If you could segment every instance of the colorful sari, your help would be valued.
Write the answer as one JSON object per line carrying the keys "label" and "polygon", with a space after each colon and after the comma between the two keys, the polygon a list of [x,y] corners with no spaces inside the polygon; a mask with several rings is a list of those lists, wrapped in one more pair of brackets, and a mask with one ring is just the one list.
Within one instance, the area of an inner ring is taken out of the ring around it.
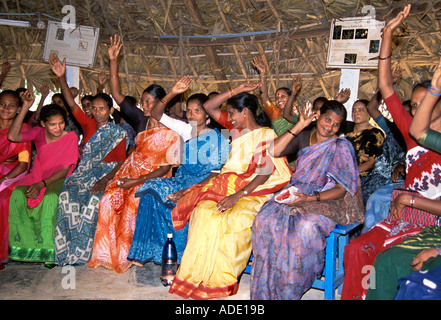
{"label": "colorful sari", "polygon": [[[441,226],[429,226],[423,230],[417,235],[404,239],[401,243],[397,244],[382,252],[376,257],[374,265],[375,276],[367,291],[366,300],[393,300],[397,292],[398,282],[400,278],[410,275],[413,271],[410,264],[413,259],[423,250],[441,246]],[[428,260],[423,264],[422,271],[426,270],[430,270],[441,266],[441,256],[436,257]]]}
{"label": "colorful sari", "polygon": [[[345,246],[344,259],[345,275],[341,298],[343,300],[364,300],[366,296],[367,288],[364,284],[371,274],[363,269],[366,266],[372,266],[378,254],[394,245],[398,244],[408,237],[416,235],[421,232],[424,228],[434,225],[438,223],[438,216],[415,208],[405,207],[401,213],[400,220],[392,217],[378,223],[370,230],[356,238],[352,239],[349,244]],[[392,201],[401,193],[409,193],[410,191],[397,189],[393,191]],[[412,192],[418,197],[423,197],[418,193]]]}
{"label": "colorful sari", "polygon": [[301,194],[312,195],[317,191],[321,192],[334,188],[337,183],[343,186],[346,191],[345,196],[340,200],[315,201],[302,204],[294,207],[283,203],[276,202],[274,197],[263,205],[256,218],[253,225],[253,252],[251,294],[251,299],[265,300],[270,299],[300,299],[305,292],[310,289],[312,284],[317,277],[321,275],[324,265],[326,239],[337,223],[342,224],[349,224],[356,221],[363,222],[363,211],[362,196],[360,190],[358,166],[355,159],[355,155],[351,145],[345,138],[336,138],[304,148],[299,152],[296,169],[287,187],[296,187]]}
{"label": "colorful sari", "polygon": [[128,259],[143,263],[151,260],[156,263],[162,263],[162,250],[168,233],[173,233],[173,239],[176,246],[179,264],[187,242],[187,235],[188,223],[181,230],[174,230],[171,212],[176,204],[165,197],[170,194],[190,187],[202,181],[214,170],[219,170],[226,161],[230,150],[229,142],[216,128],[187,141],[184,146],[184,157],[174,177],[149,180],[140,187],[134,196],[141,197],[138,210],[135,232],[133,237]]}
{"label": "colorful sari", "polygon": [[[164,127],[141,131],[136,138],[136,148],[127,159],[111,181],[107,185],[106,189],[100,200],[98,218],[92,252],[92,256],[87,265],[95,268],[101,266],[114,270],[119,273],[125,272],[134,262],[127,260],[127,258],[135,228],[136,219],[139,202],[139,198],[135,198],[135,193],[142,184],[139,184],[128,190],[118,187],[116,183],[118,179],[125,178],[137,179],[165,165],[177,165],[179,161],[179,136],[173,131]],[[171,177],[171,169],[164,177]]]}
{"label": "colorful sari", "polygon": [[[385,140],[385,135],[380,129],[373,127],[373,128],[360,131],[357,132],[353,131],[346,134],[345,136],[352,144],[354,148],[358,165],[359,165],[363,162],[362,158],[365,156],[372,157],[376,159],[382,155],[383,149],[382,147]],[[373,178],[371,178],[371,173],[375,170],[375,165],[373,168],[367,171],[360,173],[360,178],[362,189],[363,197],[363,201],[365,205],[371,193],[376,190],[376,185],[369,185],[373,182]]]}
{"label": "colorful sari", "polygon": [[[243,134],[232,141],[230,154],[219,175],[213,178],[204,186],[193,186],[189,192],[179,201],[173,210],[179,212],[174,214],[174,219],[188,219],[188,211],[191,215],[189,223],[187,244],[178,270],[170,289],[170,293],[175,293],[185,298],[202,299],[208,299],[230,295],[234,295],[238,289],[238,279],[248,263],[251,252],[251,226],[259,208],[270,198],[272,194],[285,186],[288,182],[291,173],[285,158],[271,158],[273,167],[264,165],[269,156],[267,149],[276,136],[275,132],[268,128],[260,128]],[[239,199],[233,207],[221,213],[217,212],[216,206],[219,201],[227,196],[235,193],[244,187],[259,174],[259,168],[269,168],[272,172],[268,180],[259,186],[251,193]]]}
{"label": "colorful sari", "polygon": [[22,141],[29,141],[35,138],[37,153],[30,173],[18,182],[10,198],[9,225],[9,242],[10,252],[9,257],[14,260],[48,262],[53,262],[55,257],[54,235],[59,194],[65,179],[60,179],[42,189],[37,199],[27,199],[26,194],[28,186],[46,179],[63,168],[70,167],[67,176],[71,175],[77,163],[79,157],[78,146],[78,138],[74,132],[69,132],[55,142],[45,143],[44,128],[36,127],[28,131],[37,134],[23,135]]}
{"label": "colorful sari", "polygon": [[[81,265],[89,261],[92,249],[98,215],[98,207],[100,199],[103,193],[91,193],[92,189],[97,182],[113,170],[117,165],[119,161],[124,162],[127,146],[126,131],[113,123],[109,123],[97,130],[88,141],[83,148],[82,158],[73,174],[65,180],[64,186],[59,197],[57,220],[55,235],[55,265]],[[121,150],[110,161],[106,159],[117,149]]]}
{"label": "colorful sari", "polygon": [[[11,179],[4,180],[0,187],[0,263],[8,259],[8,241],[9,227],[8,223],[9,211],[9,201],[13,188],[11,185],[23,178],[27,174],[27,170],[21,174]],[[10,142],[7,138],[7,134],[10,128],[6,128],[0,131],[0,178],[2,178],[6,175],[19,164],[18,154],[27,151],[30,158],[31,150],[31,142],[24,142],[16,143]],[[12,162],[2,163],[10,159],[15,156],[17,156],[17,160]],[[21,131],[25,131],[29,129],[29,125],[23,124]],[[29,161],[28,166],[29,168]]]}

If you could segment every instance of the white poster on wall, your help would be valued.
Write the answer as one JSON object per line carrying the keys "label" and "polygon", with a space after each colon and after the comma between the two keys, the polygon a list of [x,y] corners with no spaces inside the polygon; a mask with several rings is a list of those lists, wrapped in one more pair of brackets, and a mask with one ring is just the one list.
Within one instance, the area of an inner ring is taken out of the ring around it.
{"label": "white poster on wall", "polygon": [[43,58],[47,62],[51,53],[56,53],[60,60],[66,59],[66,64],[74,66],[93,67],[99,33],[99,28],[94,28],[87,26],[77,26],[73,29],[69,28],[65,28],[61,22],[50,21],[48,25]]}
{"label": "white poster on wall", "polygon": [[381,44],[381,38],[382,30],[385,25],[385,21],[378,21],[372,18],[360,17],[354,17],[352,18],[334,19],[331,26],[329,41],[327,63],[327,67],[334,68],[343,68],[347,69],[352,68],[378,68],[378,57]]}

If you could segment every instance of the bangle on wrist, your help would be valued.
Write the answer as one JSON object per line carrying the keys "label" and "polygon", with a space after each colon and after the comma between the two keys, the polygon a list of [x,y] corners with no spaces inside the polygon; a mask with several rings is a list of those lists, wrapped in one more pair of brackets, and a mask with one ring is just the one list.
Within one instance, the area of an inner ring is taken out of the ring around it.
{"label": "bangle on wrist", "polygon": [[[438,89],[434,88],[430,85],[428,88],[428,90],[432,95],[437,96],[441,96],[441,89]],[[436,91],[438,92],[433,92]]]}
{"label": "bangle on wrist", "polygon": [[441,257],[441,253],[440,249],[441,247],[436,247],[436,250],[439,256],[440,255]]}
{"label": "bangle on wrist", "polygon": [[294,134],[291,130],[287,130],[287,132],[293,136],[294,138],[297,137],[297,134]]}
{"label": "bangle on wrist", "polygon": [[415,202],[415,194],[412,194],[410,201],[410,205],[413,209]]}
{"label": "bangle on wrist", "polygon": [[47,186],[45,180],[42,180],[44,187],[46,187]]}
{"label": "bangle on wrist", "polygon": [[390,56],[384,58],[380,57],[377,59],[382,60],[386,60],[390,58],[391,58],[392,54],[388,55]]}
{"label": "bangle on wrist", "polygon": [[316,201],[320,201],[320,192],[318,191],[315,192],[316,200]]}
{"label": "bangle on wrist", "polygon": [[229,96],[230,98],[236,95],[233,90],[234,89],[230,87],[229,89],[228,87]]}
{"label": "bangle on wrist", "polygon": [[165,106],[168,102],[168,101],[164,99],[160,99],[160,102],[164,104]]}

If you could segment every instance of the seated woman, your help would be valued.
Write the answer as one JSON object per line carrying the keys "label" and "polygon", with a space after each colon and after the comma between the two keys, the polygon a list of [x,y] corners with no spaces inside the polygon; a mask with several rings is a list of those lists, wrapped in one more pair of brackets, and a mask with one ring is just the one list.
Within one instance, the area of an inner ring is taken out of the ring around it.
{"label": "seated woman", "polygon": [[75,132],[64,131],[66,113],[64,109],[56,105],[48,105],[43,107],[40,114],[41,127],[35,127],[25,132],[19,132],[26,114],[32,103],[34,98],[32,93],[27,92],[24,96],[24,103],[19,113],[12,123],[8,133],[8,139],[14,142],[34,141],[37,152],[30,173],[16,183],[10,198],[9,223],[9,242],[10,252],[9,257],[14,260],[53,263],[55,257],[54,234],[58,201],[58,197],[64,183],[64,178],[70,176],[75,168],[79,157],[78,146],[78,138]]}
{"label": "seated woman", "polygon": [[[29,167],[31,150],[31,142],[25,142],[15,143],[7,140],[7,133],[14,119],[21,107],[21,100],[15,91],[9,90],[5,90],[0,93],[0,269],[3,269],[3,264],[7,262],[8,258],[8,233],[9,199],[13,188],[11,185],[24,177],[27,173]],[[29,130],[29,126],[23,123],[22,132]]]}
{"label": "seated woman", "polygon": [[[366,300],[393,300],[397,292],[398,284],[399,279],[408,275],[417,270],[430,270],[441,266],[441,226],[429,226],[424,229],[418,234],[404,239],[401,243],[397,244],[382,252],[376,257],[373,267],[375,274],[370,283],[366,296]],[[392,209],[391,214],[399,216],[403,208],[408,207],[413,207],[436,215],[441,216],[441,201],[437,200],[433,200],[406,193],[402,193],[397,198]]]}
{"label": "seated woman", "polygon": [[[203,186],[192,186],[184,197],[180,199],[174,209],[179,211],[178,217],[185,221],[191,215],[189,223],[187,244],[178,270],[170,289],[170,293],[175,293],[185,298],[206,299],[234,295],[238,289],[238,279],[248,263],[251,252],[251,225],[260,206],[271,197],[272,193],[281,189],[289,181],[290,171],[285,158],[273,158],[267,150],[276,136],[274,131],[267,127],[269,120],[263,111],[257,116],[259,106],[257,97],[248,93],[242,93],[231,97],[226,103],[229,119],[237,131],[233,139],[229,156],[219,175],[211,179]],[[228,96],[222,93],[213,98],[220,104],[224,102],[216,98]]]}
{"label": "seated woman", "polygon": [[144,117],[149,117],[146,130],[139,133],[136,138],[136,148],[129,156],[112,180],[108,182],[106,189],[100,201],[97,226],[93,246],[92,256],[88,264],[89,268],[102,266],[120,273],[124,272],[134,263],[127,259],[135,228],[139,199],[134,196],[139,187],[147,180],[162,177],[171,177],[172,172],[171,167],[179,165],[179,153],[180,143],[178,134],[162,125],[157,120],[150,116],[150,112],[154,105],[166,95],[163,88],[157,85],[150,85],[143,94],[149,102],[143,104]]}
{"label": "seated woman", "polygon": [[[409,13],[411,5],[407,5],[394,19],[388,22],[383,31],[383,38],[380,51],[379,70],[379,88],[389,112],[405,140],[407,148],[406,161],[406,177],[404,183],[404,190],[393,190],[391,208],[400,193],[418,192],[423,197],[434,200],[441,200],[441,191],[437,177],[441,168],[441,155],[418,145],[415,139],[410,136],[409,129],[413,117],[405,110],[392,85],[391,66],[391,46],[393,33]],[[345,275],[341,298],[343,300],[364,299],[366,294],[365,281],[370,276],[362,269],[367,265],[373,265],[376,255],[389,247],[402,241],[407,237],[417,234],[425,227],[436,224],[438,219],[436,215],[416,208],[406,207],[401,214],[399,219],[391,216],[387,219],[378,223],[367,232],[352,240],[345,248]],[[427,87],[417,85],[412,92],[411,98],[413,107],[410,113],[414,114],[424,96],[427,94]]]}
{"label": "seated woman", "polygon": [[372,181],[370,174],[374,168],[376,160],[382,153],[382,146],[386,135],[380,129],[373,126],[369,123],[370,119],[370,115],[367,111],[368,100],[358,100],[354,102],[352,109],[352,118],[354,123],[353,130],[350,132],[345,134],[346,139],[350,141],[355,151],[360,175],[364,204],[365,205],[371,193],[376,189],[375,186],[371,186]]}
{"label": "seated woman", "polygon": [[[251,294],[251,299],[301,299],[302,295],[309,289],[316,278],[321,275],[324,265],[326,239],[337,224],[349,224],[356,221],[363,222],[363,207],[360,189],[358,168],[353,149],[349,141],[342,137],[337,137],[340,125],[346,117],[346,110],[342,104],[336,101],[327,101],[322,106],[316,124],[315,134],[311,136],[311,145],[300,150],[294,172],[287,187],[262,206],[253,224],[253,252]],[[308,116],[305,111],[301,111],[299,121],[290,131],[292,135],[296,135],[310,123],[315,114]],[[286,142],[283,136],[275,140],[274,145],[275,157],[284,148]]]}
{"label": "seated woman", "polygon": [[171,211],[175,207],[177,200],[181,198],[187,189],[196,184],[200,183],[211,176],[211,172],[220,169],[227,159],[230,149],[228,139],[222,135],[219,130],[211,128],[207,122],[211,122],[202,105],[209,99],[205,94],[197,93],[190,96],[187,100],[187,117],[188,123],[170,117],[164,114],[165,103],[171,100],[177,95],[186,91],[191,80],[189,77],[184,77],[177,82],[171,90],[151,111],[152,116],[163,124],[179,133],[184,142],[183,151],[183,157],[181,163],[173,177],[152,179],[146,182],[140,187],[135,195],[141,198],[138,210],[135,232],[128,257],[129,260],[144,263],[151,260],[156,263],[162,263],[162,251],[168,233],[173,233],[173,239],[176,246],[179,264],[187,242],[187,235],[188,225],[174,228]]}

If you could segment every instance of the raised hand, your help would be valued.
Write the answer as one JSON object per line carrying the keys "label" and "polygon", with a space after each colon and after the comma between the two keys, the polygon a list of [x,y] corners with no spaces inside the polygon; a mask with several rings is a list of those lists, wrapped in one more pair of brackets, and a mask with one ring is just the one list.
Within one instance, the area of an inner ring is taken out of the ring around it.
{"label": "raised hand", "polygon": [[432,77],[431,84],[431,85],[434,89],[438,89],[441,90],[441,57],[438,65]]}
{"label": "raised hand", "polygon": [[338,94],[336,100],[343,104],[347,102],[348,101],[350,97],[351,91],[349,88],[344,88],[346,89],[342,89]]}
{"label": "raised hand", "polygon": [[409,3],[397,16],[389,21],[386,25],[384,29],[384,32],[388,31],[392,32],[403,22],[410,12],[411,6]]}
{"label": "raised hand", "polygon": [[179,79],[172,88],[171,90],[173,94],[177,95],[183,93],[188,89],[190,84],[192,81],[191,77],[188,75],[186,75]]}
{"label": "raised hand", "polygon": [[254,57],[251,63],[257,69],[261,75],[264,75],[266,71],[265,67],[260,58],[261,57]]}
{"label": "raised hand", "polygon": [[116,34],[112,37],[110,37],[110,45],[106,44],[104,44],[108,50],[109,58],[111,60],[116,60],[118,57],[121,49],[123,45],[121,37],[118,35]]}
{"label": "raised hand", "polygon": [[22,107],[22,108],[27,109],[29,109],[33,104],[35,99],[35,95],[31,91],[27,90],[25,91],[20,93],[20,97],[23,102]]}
{"label": "raised hand", "polygon": [[62,64],[58,57],[55,53],[52,53],[49,57],[49,63],[54,74],[59,78],[63,77],[65,75],[66,69],[66,59],[63,59],[63,60]]}
{"label": "raised hand", "polygon": [[299,73],[293,80],[292,85],[292,93],[293,95],[297,95],[299,94],[302,87],[302,77]]}
{"label": "raised hand", "polygon": [[40,88],[40,92],[43,97],[45,97],[49,95],[49,92],[50,90],[48,85],[45,81]]}
{"label": "raised hand", "polygon": [[11,64],[8,62],[4,62],[2,65],[2,74],[6,74],[10,71],[11,67]]}
{"label": "raised hand", "polygon": [[236,94],[245,92],[249,92],[254,90],[262,86],[262,83],[258,82],[248,82],[248,81],[241,84],[232,90]]}

